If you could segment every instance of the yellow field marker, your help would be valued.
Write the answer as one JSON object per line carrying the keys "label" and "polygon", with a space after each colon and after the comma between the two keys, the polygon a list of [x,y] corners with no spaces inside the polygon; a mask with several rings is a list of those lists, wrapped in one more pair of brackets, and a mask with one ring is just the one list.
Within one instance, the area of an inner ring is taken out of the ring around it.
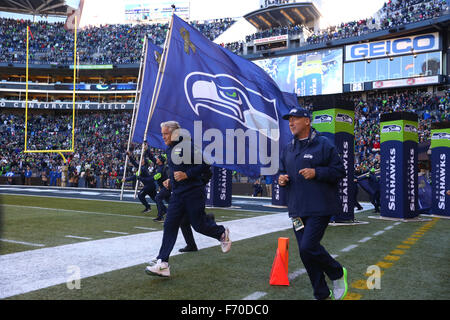
{"label": "yellow field marker", "polygon": [[396,261],[400,259],[400,257],[399,256],[391,255],[386,255],[388,256],[384,257],[384,260],[391,261]]}

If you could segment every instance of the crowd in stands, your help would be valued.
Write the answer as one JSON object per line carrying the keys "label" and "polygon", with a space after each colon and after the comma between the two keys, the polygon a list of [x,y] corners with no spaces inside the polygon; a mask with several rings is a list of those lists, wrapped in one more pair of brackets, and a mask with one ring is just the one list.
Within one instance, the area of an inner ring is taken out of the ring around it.
{"label": "crowd in stands", "polygon": [[448,9],[446,0],[398,0],[394,1],[390,0],[385,2],[382,8],[379,12],[379,18],[372,17],[348,22],[333,26],[328,27],[315,33],[307,38],[307,44],[326,42],[332,40],[344,38],[360,36],[360,35],[397,26],[434,18],[439,16],[446,12]]}
{"label": "crowd in stands", "polygon": [[[68,166],[66,174],[66,186],[78,186],[79,179],[85,182],[80,186],[93,187],[97,186],[114,188],[120,187],[131,120],[131,112],[91,112],[79,114],[76,118],[75,133],[75,153],[64,153],[68,158]],[[63,159],[60,155],[53,153],[23,153],[23,146],[25,138],[25,117],[21,115],[2,113],[0,117],[0,142],[2,146],[0,154],[0,174],[4,175],[11,171],[18,175],[25,177],[26,170],[30,169],[33,177],[41,177],[43,185],[60,185],[57,180],[51,178],[64,173]],[[72,124],[72,115],[49,115],[46,111],[32,115],[27,122],[28,150],[71,150]],[[91,180],[92,184],[87,183]]]}
{"label": "crowd in stands", "polygon": [[[78,185],[78,179],[83,178],[83,186],[89,186],[88,181],[95,179],[93,186],[112,188],[120,188],[131,120],[131,112],[126,111],[106,113],[102,112],[84,112],[77,115],[75,129],[75,152],[70,154],[67,174],[67,185]],[[355,175],[367,174],[371,168],[380,169],[380,114],[407,110],[418,113],[419,119],[419,143],[430,141],[431,123],[450,119],[450,89],[441,95],[426,92],[406,91],[393,94],[378,94],[363,100],[360,95],[353,98],[355,106]],[[39,154],[22,152],[25,135],[24,128],[24,115],[2,112],[0,116],[0,175],[11,173],[26,177],[27,168],[32,171],[32,176],[43,178],[42,183],[56,185],[63,170],[62,158],[58,155],[51,153]],[[44,111],[31,115],[27,124],[28,150],[63,149],[71,149],[71,115],[50,115]],[[305,100],[305,107],[312,108],[314,104]],[[238,181],[242,176],[236,173],[233,181]],[[157,155],[162,151],[153,150]]]}
{"label": "crowd in stands", "polygon": [[[74,38],[72,33],[64,29],[63,23],[32,22],[21,20],[0,18],[0,62],[25,63],[26,59],[26,36],[27,25],[30,25],[29,46],[30,50],[29,62],[35,64],[73,64]],[[144,39],[147,34],[150,41],[159,46],[163,45],[168,28],[168,24],[157,24],[138,24],[134,25],[124,24],[107,25],[96,27],[88,27],[77,32],[77,50],[80,64],[122,64],[139,63]],[[235,21],[229,18],[198,22],[194,21],[190,23],[212,41],[231,26]]]}
{"label": "crowd in stands", "polygon": [[389,28],[404,24],[412,23],[420,21],[434,18],[439,16],[448,9],[446,0],[410,0],[394,1],[390,0],[385,3],[380,11],[381,15],[380,20],[380,28]]}
{"label": "crowd in stands", "polygon": [[[156,45],[162,46],[168,29],[168,24],[119,24],[85,28],[79,31],[77,37],[77,46],[80,64],[128,64],[139,63],[145,34]],[[37,64],[73,64],[73,54],[74,38],[72,33],[65,30],[62,23],[34,22],[12,19],[0,18],[0,62],[17,63],[24,63],[26,59],[26,26],[30,25],[30,63]],[[448,10],[446,0],[408,0],[396,1],[388,0],[380,10],[377,17],[342,23],[335,26],[331,26],[312,34],[309,30],[306,44],[311,44],[325,42],[336,39],[358,36],[362,34],[405,24],[438,17]],[[191,24],[212,41],[230,27],[236,21],[230,18],[200,22],[192,21]],[[298,25],[287,27],[278,27],[260,31],[245,38],[247,42],[256,39],[285,34],[292,35],[301,34],[306,27]],[[233,42],[223,46],[238,54],[243,54],[243,42]],[[267,1],[266,5],[287,3],[290,1]]]}

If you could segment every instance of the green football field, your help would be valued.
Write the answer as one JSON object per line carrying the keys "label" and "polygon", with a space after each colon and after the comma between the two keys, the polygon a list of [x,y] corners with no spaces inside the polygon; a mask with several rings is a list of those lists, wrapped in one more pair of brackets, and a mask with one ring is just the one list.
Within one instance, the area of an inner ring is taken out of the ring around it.
{"label": "green football field", "polygon": [[[82,266],[77,283],[72,277],[71,270],[67,270],[66,281],[47,282],[52,276],[53,269],[44,277],[37,273],[35,283],[27,283],[22,277],[13,275],[15,269],[35,271],[34,265],[26,266],[22,264],[37,261],[46,264],[66,266],[68,261],[55,261],[60,257],[69,256],[65,250],[73,250],[74,257],[95,246],[106,246],[111,247],[111,243],[129,243],[135,239],[154,239],[150,243],[144,240],[140,246],[142,251],[160,249],[162,224],[152,220],[156,215],[156,209],[153,204],[151,214],[141,214],[142,206],[138,203],[69,199],[29,196],[2,195],[2,209],[0,243],[0,267],[7,270],[6,275],[0,275],[0,294],[3,299],[99,299],[200,300],[239,300],[243,299],[276,300],[313,300],[311,285],[299,256],[294,234],[290,226],[275,232],[264,232],[264,226],[256,236],[252,227],[258,221],[275,217],[276,213],[213,209],[206,209],[214,214],[218,223],[230,224],[231,236],[239,234],[240,239],[233,242],[231,251],[225,255],[220,251],[219,244],[206,242],[203,248],[197,252],[174,255],[170,258],[171,278],[150,277],[144,273],[145,261],[125,267],[113,267],[121,265],[119,260],[127,259],[127,247],[118,246],[108,257],[102,257],[101,250]],[[321,243],[348,271],[350,289],[346,299],[353,300],[445,300],[450,299],[450,285],[448,278],[450,220],[439,218],[421,217],[427,221],[399,222],[369,218],[375,214],[371,210],[355,214],[355,220],[366,223],[350,226],[329,226]],[[288,276],[290,281],[289,286],[270,286],[269,281],[279,236],[289,238]],[[55,269],[54,272],[64,274],[66,270]],[[96,275],[86,275],[86,268]],[[97,274],[94,270],[109,270]],[[18,293],[11,296],[8,292]],[[69,284],[79,283],[74,287]]]}

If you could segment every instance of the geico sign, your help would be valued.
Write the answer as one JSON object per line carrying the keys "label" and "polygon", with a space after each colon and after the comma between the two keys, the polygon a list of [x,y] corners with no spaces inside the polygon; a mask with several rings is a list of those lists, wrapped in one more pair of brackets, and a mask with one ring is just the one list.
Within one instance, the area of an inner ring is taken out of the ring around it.
{"label": "geico sign", "polygon": [[360,60],[361,59],[377,58],[389,56],[405,54],[414,52],[415,53],[427,51],[438,50],[439,48],[439,37],[438,33],[427,34],[407,37],[360,44],[346,46],[346,61]]}

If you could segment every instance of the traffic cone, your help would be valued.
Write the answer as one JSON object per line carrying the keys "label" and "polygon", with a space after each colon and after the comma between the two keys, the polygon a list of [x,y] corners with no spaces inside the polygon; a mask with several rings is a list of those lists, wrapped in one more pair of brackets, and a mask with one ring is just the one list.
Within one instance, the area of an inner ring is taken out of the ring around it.
{"label": "traffic cone", "polygon": [[278,245],[279,246],[276,251],[276,255],[272,267],[270,278],[270,285],[285,285],[289,286],[288,271],[288,238],[279,238]]}

